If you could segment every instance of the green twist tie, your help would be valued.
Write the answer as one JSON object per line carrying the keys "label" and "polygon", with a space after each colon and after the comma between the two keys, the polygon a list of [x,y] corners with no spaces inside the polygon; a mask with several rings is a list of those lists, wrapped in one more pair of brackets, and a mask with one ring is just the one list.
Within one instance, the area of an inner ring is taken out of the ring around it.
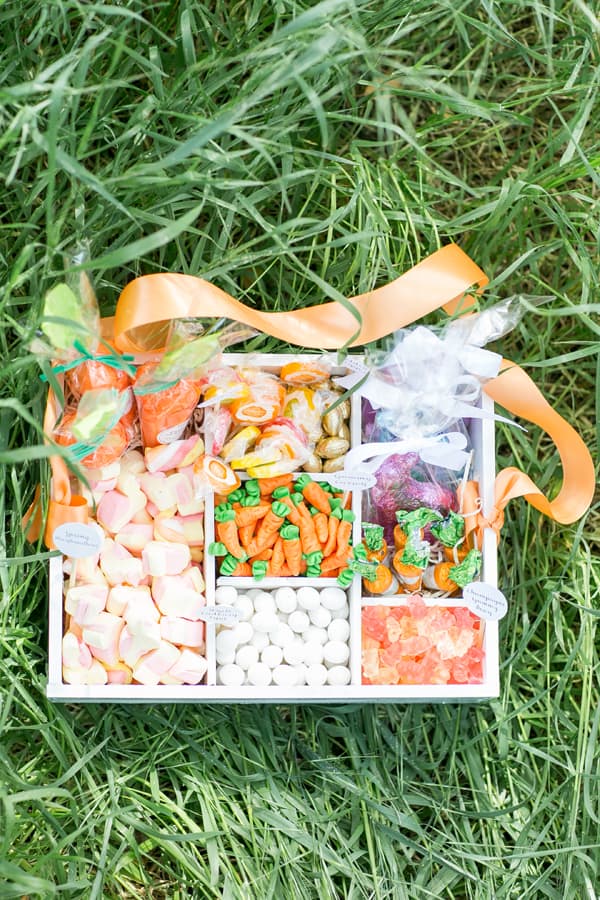
{"label": "green twist tie", "polygon": [[285,486],[281,486],[277,488],[272,492],[272,497],[275,499],[280,499],[283,497],[290,495],[290,489]]}
{"label": "green twist tie", "polygon": [[282,519],[286,517],[289,511],[288,505],[278,501],[276,501],[271,504],[271,509],[274,515],[275,515]]}
{"label": "green twist tie", "polygon": [[227,550],[225,546],[222,542],[210,542],[208,549],[209,554],[215,556],[224,556],[227,554]]}
{"label": "green twist tie", "polygon": [[300,532],[299,527],[288,523],[284,525],[280,528],[279,533],[283,540],[295,540],[299,538],[299,534]]}
{"label": "green twist tie", "polygon": [[449,576],[456,585],[461,588],[475,580],[480,571],[482,556],[481,552],[475,549],[471,549],[462,562],[452,567],[449,571]]}
{"label": "green twist tie", "polygon": [[252,563],[252,575],[255,580],[262,580],[266,576],[267,572],[267,561],[259,560]]}
{"label": "green twist tie", "polygon": [[425,507],[421,507],[416,510],[410,511],[396,511],[396,518],[402,529],[407,533],[416,528],[420,529],[424,528],[432,522],[437,522],[441,521],[443,517],[438,511]]}
{"label": "green twist tie", "polygon": [[229,576],[233,574],[239,562],[235,557],[230,554],[227,554],[221,563],[220,574],[223,575]]}
{"label": "green twist tie", "polygon": [[223,509],[220,505],[215,508],[215,520],[219,523],[224,523],[229,522],[235,520],[235,511],[231,508],[227,508]]}
{"label": "green twist tie", "polygon": [[440,522],[436,522],[431,525],[431,533],[446,547],[452,548],[460,543],[464,536],[465,526],[463,516],[450,511],[447,517]]}
{"label": "green twist tie", "polygon": [[384,530],[383,526],[376,524],[363,522],[362,527],[364,535],[365,546],[371,551],[377,551],[381,549],[383,545],[383,540]]}

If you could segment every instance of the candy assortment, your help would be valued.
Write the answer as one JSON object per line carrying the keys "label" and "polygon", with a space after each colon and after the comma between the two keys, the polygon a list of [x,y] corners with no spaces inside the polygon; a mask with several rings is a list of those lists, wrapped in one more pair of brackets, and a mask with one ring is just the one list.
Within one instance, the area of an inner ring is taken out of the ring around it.
{"label": "candy assortment", "polygon": [[246,593],[238,592],[234,586],[221,586],[216,589],[215,598],[217,604],[230,604],[240,613],[239,623],[231,627],[221,627],[216,636],[217,683],[229,687],[248,685],[263,687],[273,684],[282,687],[307,686],[311,687],[342,686],[350,683],[351,673],[348,665],[350,654],[349,644],[350,628],[348,621],[349,608],[346,592],[337,587],[328,587],[321,590],[306,586],[295,589],[290,586],[281,587],[271,592],[252,588]]}
{"label": "candy assortment", "polygon": [[[87,469],[89,486],[77,486],[94,509],[93,526],[101,530],[101,545],[97,556],[65,561],[62,644],[62,679],[67,693],[86,686],[86,695],[97,699],[151,697],[224,699],[228,698],[369,699],[422,686],[422,696],[486,695],[490,648],[493,662],[495,623],[484,623],[459,604],[462,585],[478,577],[482,549],[466,547],[457,476],[423,461],[417,452],[382,455],[371,468],[371,481],[361,481],[359,465],[344,467],[346,456],[364,440],[363,403],[357,394],[328,409],[343,394],[334,379],[345,371],[318,358],[253,357],[248,366],[239,355],[211,355],[209,373],[197,372],[195,425],[174,429],[150,445],[127,450],[109,464]],[[134,427],[138,429],[146,397],[159,396],[152,392],[134,397]],[[131,379],[133,388],[150,376],[139,370]]]}

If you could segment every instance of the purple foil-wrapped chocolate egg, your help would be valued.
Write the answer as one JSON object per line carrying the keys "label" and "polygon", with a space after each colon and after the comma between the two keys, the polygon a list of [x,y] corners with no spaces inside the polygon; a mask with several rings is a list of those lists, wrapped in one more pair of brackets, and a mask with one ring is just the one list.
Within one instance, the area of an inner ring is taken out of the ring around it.
{"label": "purple foil-wrapped chocolate egg", "polygon": [[388,542],[393,542],[393,530],[396,523],[396,510],[413,510],[423,506],[438,510],[445,515],[450,510],[456,510],[457,504],[454,491],[432,479],[431,468],[423,463],[416,452],[403,455],[390,455],[374,474],[378,482],[369,490],[369,521],[375,522],[383,526],[385,537]]}

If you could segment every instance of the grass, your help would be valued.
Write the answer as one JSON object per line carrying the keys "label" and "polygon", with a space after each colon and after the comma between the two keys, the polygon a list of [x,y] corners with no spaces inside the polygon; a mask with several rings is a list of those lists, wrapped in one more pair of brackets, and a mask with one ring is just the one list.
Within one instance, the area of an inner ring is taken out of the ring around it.
{"label": "grass", "polygon": [[[548,295],[552,301],[532,310],[500,349],[526,366],[559,411],[577,426],[594,455],[598,444],[598,228],[599,190],[598,21],[593,3],[547,0],[425,3],[421,0],[281,0],[82,3],[72,0],[10,0],[0,6],[0,170],[4,189],[0,225],[0,459],[2,536],[0,627],[1,898],[283,898],[482,898],[596,898],[600,877],[598,594],[600,526],[597,503],[579,524],[559,528],[519,501],[512,504],[503,533],[499,577],[510,607],[502,628],[502,697],[478,706],[200,707],[60,707],[45,701],[47,556],[24,543],[19,522],[38,481],[48,478],[40,434],[44,389],[27,346],[39,318],[41,296],[60,278],[63,252],[89,239],[91,270],[105,313],[112,312],[120,289],[137,274],[169,270],[199,274],[262,309],[286,309],[383,284],[452,238],[493,277],[484,303],[513,294]],[[544,435],[499,429],[498,465],[518,464],[550,493],[560,486],[560,463]]]}

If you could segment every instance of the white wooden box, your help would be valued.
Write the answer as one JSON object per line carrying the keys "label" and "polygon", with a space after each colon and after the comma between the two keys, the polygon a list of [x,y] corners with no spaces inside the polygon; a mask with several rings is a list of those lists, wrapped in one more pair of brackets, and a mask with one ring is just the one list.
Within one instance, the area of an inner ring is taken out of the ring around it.
{"label": "white wooden box", "polygon": [[[63,631],[63,559],[58,556],[50,559],[49,582],[49,658],[47,696],[55,701],[74,702],[164,703],[180,702],[267,703],[412,702],[451,702],[489,699],[499,696],[498,622],[494,621],[482,622],[484,659],[482,684],[422,685],[362,685],[361,680],[361,610],[363,605],[378,603],[393,605],[402,599],[362,597],[361,577],[355,576],[348,592],[350,632],[350,658],[351,682],[343,686],[303,687],[255,686],[228,687],[217,684],[215,652],[215,625],[206,624],[206,648],[208,671],[204,684],[175,686],[115,685],[92,686],[67,684],[62,681],[61,646]],[[471,477],[478,481],[484,514],[489,515],[492,507],[495,465],[494,420],[490,418],[470,420],[468,426],[474,450]],[[484,533],[481,581],[497,587],[497,553],[495,533],[490,528]],[[215,559],[205,552],[204,569],[207,605],[214,605],[216,585],[231,584],[247,588],[251,579],[215,577]],[[265,579],[258,585],[266,590],[284,585],[325,587],[336,583],[335,579],[298,577],[292,578]],[[268,370],[277,371],[287,362],[297,360],[299,355],[257,355],[252,355],[252,362]],[[351,400],[351,444],[356,447],[361,441],[361,399],[356,393]],[[210,497],[205,506],[205,548],[214,537],[213,503]],[[354,541],[360,539],[361,503],[360,492],[354,491],[353,508],[356,514]],[[426,603],[448,607],[461,605],[461,597],[434,599],[426,597]],[[225,362],[234,366],[249,361],[242,354],[225,354]],[[484,394],[481,399],[483,410],[493,412],[493,402]],[[338,374],[348,371],[342,367]]]}

